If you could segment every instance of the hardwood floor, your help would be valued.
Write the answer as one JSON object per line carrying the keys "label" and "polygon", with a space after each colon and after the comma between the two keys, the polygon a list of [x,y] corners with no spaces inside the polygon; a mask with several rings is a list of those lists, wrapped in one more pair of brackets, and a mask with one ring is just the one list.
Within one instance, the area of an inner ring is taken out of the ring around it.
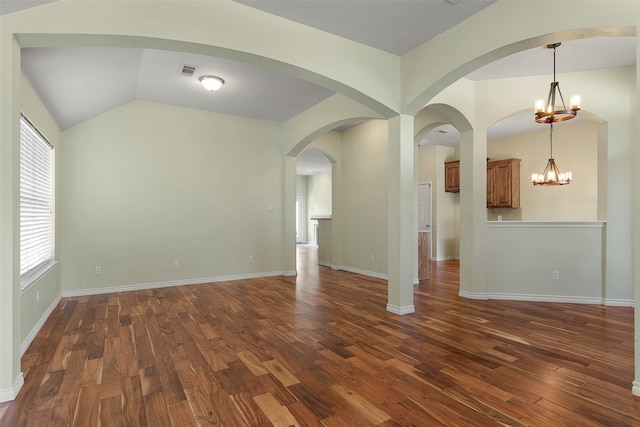
{"label": "hardwood floor", "polygon": [[22,358],[25,385],[15,402],[0,405],[1,426],[180,426],[203,425],[248,426],[526,426],[640,426],[640,399],[631,395],[633,371],[633,309],[567,304],[466,300],[458,297],[458,265],[456,261],[432,263],[432,278],[415,287],[416,313],[400,317],[386,311],[386,282],[316,265],[313,248],[301,246],[297,277],[276,277],[63,299]]}

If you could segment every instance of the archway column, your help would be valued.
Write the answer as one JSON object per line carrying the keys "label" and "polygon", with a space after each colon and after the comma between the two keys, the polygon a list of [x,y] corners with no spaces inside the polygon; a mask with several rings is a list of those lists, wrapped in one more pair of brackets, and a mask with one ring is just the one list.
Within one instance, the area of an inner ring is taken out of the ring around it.
{"label": "archway column", "polygon": [[[631,211],[632,251],[633,271],[632,273],[633,281],[635,313],[634,320],[634,357],[635,377],[632,387],[632,393],[637,396],[640,396],[640,315],[638,315],[638,309],[640,306],[640,148],[638,148],[638,105],[640,105],[640,91],[637,90],[635,94],[635,105],[633,111],[636,117],[632,121],[633,129],[631,139],[631,192],[631,198],[632,202]],[[636,82],[640,81],[640,69],[636,67]],[[637,48],[636,57],[640,57],[640,43],[637,44]],[[640,42],[640,34],[636,40]]]}
{"label": "archway column", "polygon": [[295,228],[296,220],[296,208],[295,204],[296,196],[296,157],[284,156],[283,165],[283,174],[282,227],[283,240],[282,245],[283,275],[290,276],[296,274],[296,232]]}
{"label": "archway column", "polygon": [[486,128],[476,129],[461,133],[460,148],[460,286],[459,295],[465,297],[475,299],[487,299],[486,266],[486,163],[487,154]]}
{"label": "archway column", "polygon": [[343,265],[342,252],[342,223],[343,219],[342,210],[342,202],[343,198],[342,193],[343,186],[342,179],[342,171],[338,164],[334,162],[332,162],[332,225],[332,235],[331,262],[332,268]]}
{"label": "archway column", "polygon": [[389,119],[388,168],[388,299],[387,310],[396,314],[407,314],[415,312],[413,301],[413,266],[414,256],[417,249],[417,235],[414,231],[415,215],[414,209],[415,175],[414,117],[407,115],[399,115]]}

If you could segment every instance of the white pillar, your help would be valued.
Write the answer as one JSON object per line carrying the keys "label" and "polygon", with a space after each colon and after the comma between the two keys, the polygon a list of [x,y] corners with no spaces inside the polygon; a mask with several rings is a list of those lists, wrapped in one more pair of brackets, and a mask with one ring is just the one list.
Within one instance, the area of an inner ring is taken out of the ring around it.
{"label": "white pillar", "polygon": [[414,258],[417,251],[417,235],[414,231],[415,216],[414,207],[415,182],[414,157],[415,153],[414,140],[414,117],[406,115],[400,115],[389,119],[388,163],[389,161],[388,211],[388,299],[387,310],[396,314],[408,314],[414,312],[413,295]]}
{"label": "white pillar", "polygon": [[341,164],[336,163],[332,163],[332,237],[331,260],[331,267],[336,268],[343,265],[342,258],[342,223],[343,219],[342,212],[342,187],[343,189]]}
{"label": "white pillar", "polygon": [[284,156],[283,163],[283,179],[282,202],[282,266],[283,274],[288,276],[296,274],[296,178],[296,157]]}
{"label": "white pillar", "polygon": [[474,130],[461,133],[460,153],[460,295],[468,298],[481,299],[487,299],[486,292],[486,156],[487,151],[486,142],[486,129],[474,129]]}
{"label": "white pillar", "polygon": [[[631,224],[632,236],[633,278],[634,286],[634,302],[635,308],[640,307],[640,150],[638,147],[638,119],[639,119],[637,107],[640,103],[640,91],[636,88],[635,104],[632,109],[633,113],[631,122],[632,126],[631,147],[631,156],[632,160],[631,175],[632,222]],[[640,316],[636,310],[634,318],[634,340],[635,380],[633,381],[632,392],[635,396],[640,396]],[[636,68],[636,82],[640,82],[640,69]],[[640,56],[640,43],[637,43],[637,57]]]}

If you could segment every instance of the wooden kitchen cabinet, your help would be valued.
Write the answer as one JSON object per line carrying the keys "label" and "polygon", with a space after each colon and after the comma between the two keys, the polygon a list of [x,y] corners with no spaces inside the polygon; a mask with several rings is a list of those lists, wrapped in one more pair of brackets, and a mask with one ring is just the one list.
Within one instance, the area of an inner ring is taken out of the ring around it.
{"label": "wooden kitchen cabinet", "polygon": [[[486,195],[487,203],[487,208],[520,208],[520,159],[513,158],[504,160],[490,161],[487,162],[487,191]],[[460,161],[453,161],[445,162],[445,192],[460,192]]]}
{"label": "wooden kitchen cabinet", "polygon": [[460,160],[445,162],[445,192],[460,192]]}
{"label": "wooden kitchen cabinet", "polygon": [[493,161],[487,162],[487,208],[520,208],[520,159],[512,159]]}

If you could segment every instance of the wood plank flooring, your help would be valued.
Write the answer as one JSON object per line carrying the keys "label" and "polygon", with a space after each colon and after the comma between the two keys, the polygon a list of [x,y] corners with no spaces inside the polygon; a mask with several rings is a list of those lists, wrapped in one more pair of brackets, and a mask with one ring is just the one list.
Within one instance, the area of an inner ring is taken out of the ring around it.
{"label": "wood plank flooring", "polygon": [[300,246],[297,277],[275,277],[63,299],[22,358],[25,384],[16,401],[0,405],[0,425],[5,426],[494,426],[640,426],[640,399],[631,395],[633,372],[633,309],[582,305],[469,300],[458,297],[458,263],[454,261],[432,263],[432,276],[415,287],[416,314],[399,316],[386,312],[387,294],[385,281],[317,266],[314,249]]}

